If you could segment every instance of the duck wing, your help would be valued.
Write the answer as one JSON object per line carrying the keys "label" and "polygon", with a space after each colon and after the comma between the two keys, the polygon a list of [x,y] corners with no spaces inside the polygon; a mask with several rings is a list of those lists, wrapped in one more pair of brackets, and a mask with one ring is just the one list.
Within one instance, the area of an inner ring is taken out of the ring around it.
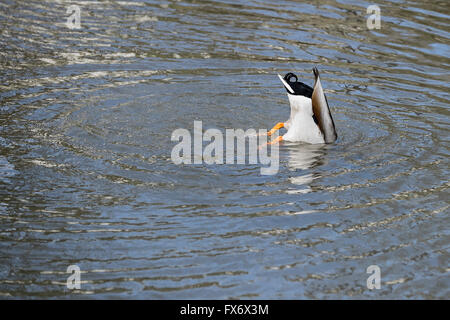
{"label": "duck wing", "polygon": [[320,81],[319,70],[314,66],[313,70],[315,77],[315,83],[313,88],[312,99],[312,104],[313,112],[320,130],[324,136],[325,143],[333,143],[337,138],[337,134],[335,129],[335,125],[333,120],[329,106]]}

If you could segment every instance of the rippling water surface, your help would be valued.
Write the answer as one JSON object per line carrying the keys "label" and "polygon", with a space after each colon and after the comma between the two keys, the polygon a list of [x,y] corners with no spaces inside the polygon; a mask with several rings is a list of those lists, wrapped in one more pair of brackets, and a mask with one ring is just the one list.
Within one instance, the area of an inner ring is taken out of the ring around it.
{"label": "rippling water surface", "polygon": [[[0,296],[8,298],[287,298],[450,298],[449,257],[449,150],[450,10],[449,1],[376,1],[381,9],[381,30],[368,30],[366,24],[368,2],[340,0],[304,3],[291,1],[144,1],[1,1],[0,10]],[[259,165],[175,165],[171,160],[171,132],[179,127],[193,131],[193,120],[203,120],[203,128],[269,128],[290,116],[286,94],[275,74],[295,71],[305,83],[313,84],[312,66],[319,66],[324,87],[333,112],[339,138],[336,144],[323,146],[284,143],[280,148],[280,168],[277,175],[261,176]],[[67,266],[75,264],[81,268],[81,290],[66,289]],[[377,264],[381,270],[381,290],[368,290],[366,268]],[[68,29],[66,9],[74,3],[81,8],[81,29]]]}

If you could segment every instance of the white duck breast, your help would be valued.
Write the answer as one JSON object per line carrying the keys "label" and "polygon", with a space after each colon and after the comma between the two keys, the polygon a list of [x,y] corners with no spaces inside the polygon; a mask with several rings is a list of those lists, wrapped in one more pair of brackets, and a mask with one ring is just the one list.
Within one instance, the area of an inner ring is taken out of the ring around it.
{"label": "white duck breast", "polygon": [[324,138],[320,129],[313,118],[312,100],[304,96],[288,94],[291,110],[291,114],[289,120],[285,123],[285,127],[288,131],[282,136],[284,141],[299,142],[301,141],[313,144],[325,143]]}

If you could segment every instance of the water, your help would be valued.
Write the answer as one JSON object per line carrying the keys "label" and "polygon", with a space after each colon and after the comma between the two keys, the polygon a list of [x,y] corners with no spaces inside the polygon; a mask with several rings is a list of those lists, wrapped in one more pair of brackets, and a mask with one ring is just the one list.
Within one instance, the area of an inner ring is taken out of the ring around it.
{"label": "water", "polygon": [[[376,1],[381,9],[381,30],[367,30],[365,8],[374,3],[342,0],[305,3],[260,1],[143,1],[4,1],[0,2],[0,220],[0,295],[4,298],[257,298],[261,299],[340,298],[449,298],[449,131],[450,9],[448,1]],[[280,147],[280,168],[277,175],[261,176],[260,165],[173,165],[170,155],[175,142],[170,141],[171,132],[179,127],[192,131],[194,119],[203,121],[203,128],[269,128],[289,117],[288,100],[276,73],[296,72],[305,83],[313,84],[312,66],[318,65],[339,136],[336,144],[324,146],[285,144]],[[67,266],[78,265],[81,270],[81,290],[66,289]],[[67,6],[76,3],[81,9],[81,30],[67,28]],[[381,269],[381,290],[368,290],[366,268],[375,264]]]}

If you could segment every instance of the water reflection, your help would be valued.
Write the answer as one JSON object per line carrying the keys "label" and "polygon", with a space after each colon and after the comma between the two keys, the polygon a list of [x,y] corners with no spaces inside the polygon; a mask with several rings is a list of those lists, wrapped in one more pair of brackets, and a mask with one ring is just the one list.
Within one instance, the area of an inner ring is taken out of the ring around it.
{"label": "water reflection", "polygon": [[320,174],[308,169],[313,169],[323,164],[323,158],[326,146],[321,144],[316,145],[306,144],[289,144],[286,146],[287,152],[287,165],[290,172],[289,182],[296,187],[294,188],[290,188],[285,191],[289,194],[304,193],[312,192],[311,183],[320,176]]}
{"label": "water reflection", "polygon": [[318,144],[314,145],[310,144],[293,144],[287,146],[288,161],[288,165],[289,169],[294,171],[299,170],[305,170],[313,168],[324,164],[324,157],[326,150],[326,145],[322,144]]}

